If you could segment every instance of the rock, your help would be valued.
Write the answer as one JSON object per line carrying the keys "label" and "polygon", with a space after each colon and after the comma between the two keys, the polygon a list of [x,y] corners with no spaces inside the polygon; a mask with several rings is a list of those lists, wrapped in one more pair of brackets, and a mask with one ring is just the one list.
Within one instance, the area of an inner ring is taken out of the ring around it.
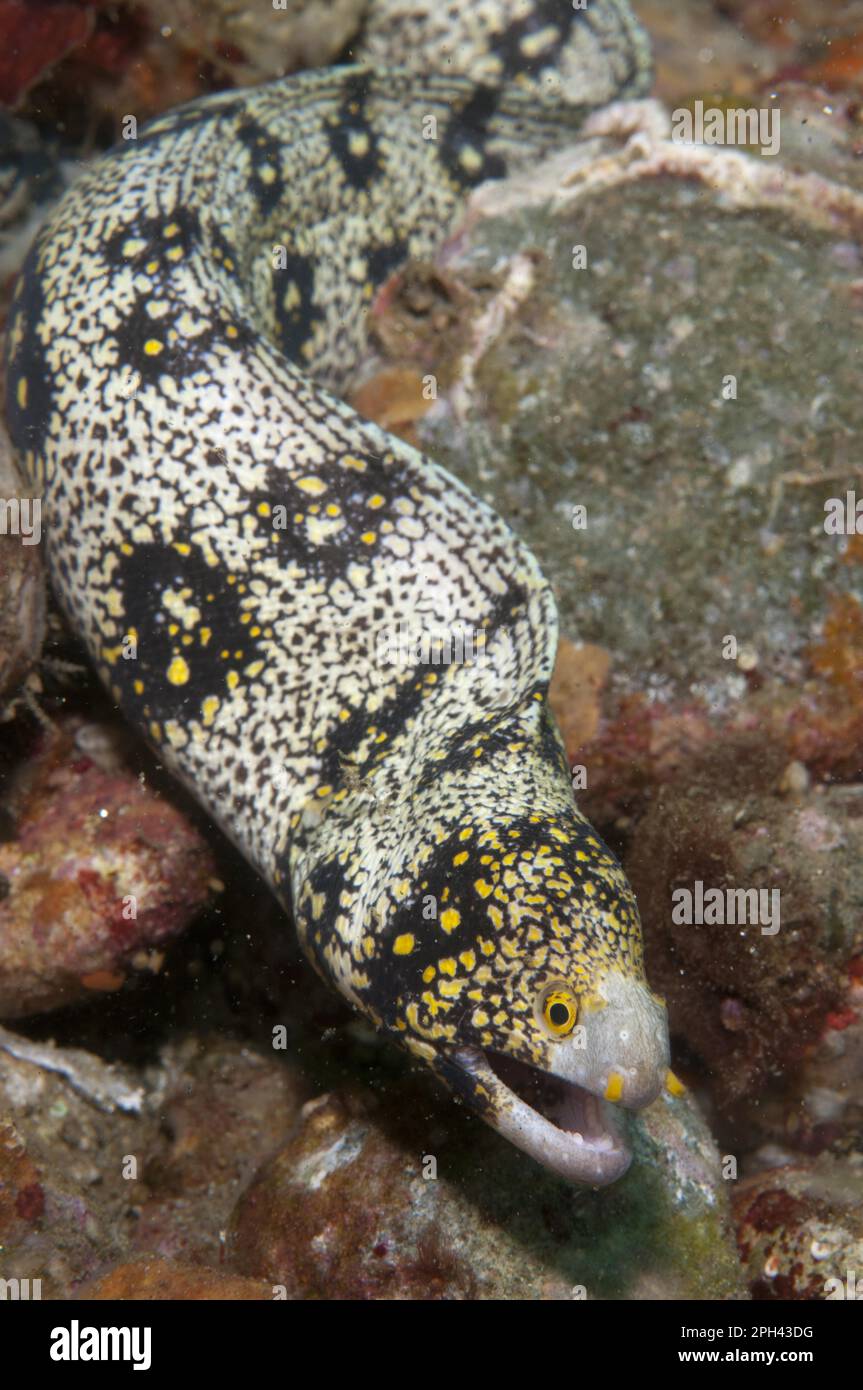
{"label": "rock", "polygon": [[42,1297],[71,1298],[86,1285],[89,1297],[167,1297],[273,1297],[272,1288],[253,1290],[225,1275],[220,1234],[237,1199],[262,1161],[283,1144],[307,1092],[295,1072],[274,1054],[214,1038],[167,1047],[158,1062],[138,1070],[142,1098],[134,1111],[104,1103],[111,1086],[98,1083],[99,1059],[71,1049],[56,1048],[56,1069],[50,1071],[0,1050],[0,1278],[42,1279]]}
{"label": "rock", "polygon": [[45,629],[45,583],[39,543],[41,539],[41,505],[22,484],[12,462],[11,448],[5,427],[0,421],[0,716],[5,700],[15,693],[38,662]]}
{"label": "rock", "polygon": [[159,971],[163,949],[213,897],[215,885],[213,858],[201,838],[179,811],[127,773],[106,772],[76,750],[69,731],[46,737],[40,752],[22,769],[4,804],[15,825],[15,836],[0,845],[0,1017],[8,1019],[53,1008],[104,991],[117,991],[134,971]]}
{"label": "rock", "polygon": [[0,1122],[0,1246],[8,1247],[15,1244],[27,1234],[30,1228],[41,1223],[44,1214],[45,1198],[40,1172],[28,1154],[22,1136],[11,1123]]}
{"label": "rock", "polygon": [[750,1173],[782,1163],[798,1164],[827,1151],[839,1159],[858,1149],[863,1113],[863,955],[850,960],[843,992],[835,1007],[827,1013],[819,1036],[807,1050],[799,1065],[782,1085],[772,1085],[763,1094],[743,1098],[734,1106],[731,1118],[737,1148],[744,1147],[749,1153],[746,1165]]}
{"label": "rock", "polygon": [[146,7],[155,29],[165,31],[175,45],[220,69],[229,71],[237,86],[260,84],[304,67],[319,68],[335,60],[359,29],[368,0],[282,0],[275,6],[272,0],[246,0],[240,7],[230,0],[209,0],[205,5],[196,0],[146,0]]}
{"label": "rock", "polygon": [[271,1280],[290,1298],[365,1299],[480,1299],[732,1298],[744,1296],[718,1161],[709,1133],[689,1100],[665,1098],[652,1106],[637,1129],[638,1160],[628,1175],[612,1189],[595,1194],[566,1185],[519,1154],[470,1116],[429,1103],[429,1085],[420,1080],[370,1100],[348,1092],[322,1095],[304,1107],[299,1128],[239,1200],[229,1228],[228,1263],[243,1275]]}
{"label": "rock", "polygon": [[863,1302],[863,1160],[859,1154],[840,1160],[825,1155],[810,1166],[765,1172],[742,1184],[734,1197],[739,1244],[753,1296],[760,1299],[838,1300],[849,1298]]}
{"label": "rock", "polygon": [[79,1296],[82,1300],[196,1300],[242,1301],[272,1299],[272,1288],[262,1281],[241,1278],[227,1272],[178,1261],[145,1259],[118,1266],[99,1279],[81,1289]]}
{"label": "rock", "polygon": [[[735,752],[729,740],[700,763],[690,762],[686,777],[660,789],[634,833],[625,866],[637,895],[647,935],[647,965],[654,987],[667,998],[673,1035],[703,1064],[704,1074],[720,1107],[744,1095],[754,1102],[771,1079],[792,1077],[824,1033],[847,988],[849,962],[863,945],[858,912],[863,890],[863,823],[845,789],[814,789],[794,799],[766,791],[781,765],[777,753],[750,739],[740,739]],[[757,905],[779,906],[778,930],[764,921],[705,923],[675,921],[674,894],[684,888],[694,894],[698,882],[707,890],[754,890],[769,895]]]}

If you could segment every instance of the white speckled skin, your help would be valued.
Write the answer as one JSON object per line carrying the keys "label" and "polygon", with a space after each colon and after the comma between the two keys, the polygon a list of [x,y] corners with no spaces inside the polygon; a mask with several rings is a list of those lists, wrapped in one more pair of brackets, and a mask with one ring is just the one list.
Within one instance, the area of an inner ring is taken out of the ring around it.
{"label": "white speckled skin", "polygon": [[[52,582],[113,695],[284,900],[314,966],[377,1024],[429,1064],[493,1123],[507,1105],[456,1056],[461,1047],[502,1053],[555,1075],[556,1040],[535,1009],[549,979],[563,980],[587,1018],[611,970],[627,977],[635,1010],[656,1009],[643,978],[637,910],[621,870],[573,803],[565,760],[546,700],[557,639],[555,603],[533,557],[497,516],[431,460],[361,418],[338,398],[362,347],[364,315],[375,292],[398,264],[435,247],[470,188],[566,142],[592,105],[643,92],[650,73],[643,40],[625,5],[602,0],[577,13],[563,0],[510,0],[426,8],[383,0],[366,33],[375,69],[339,68],[214,97],[168,114],[90,167],[49,218],[20,279],[8,331],[8,413],[15,446],[33,481],[45,490]],[[417,572],[426,574],[421,619],[425,627],[487,631],[486,660],[480,664],[386,665],[380,646],[397,625],[417,619]],[[638,1085],[622,1091],[623,1103],[641,1105],[660,1089],[668,1060],[664,1021],[658,1039],[643,1033]],[[561,1130],[559,1171],[593,1182],[619,1172],[582,1160]],[[615,1062],[605,1046],[579,1074],[579,1084],[602,1095]],[[445,76],[413,73],[421,28]]]}

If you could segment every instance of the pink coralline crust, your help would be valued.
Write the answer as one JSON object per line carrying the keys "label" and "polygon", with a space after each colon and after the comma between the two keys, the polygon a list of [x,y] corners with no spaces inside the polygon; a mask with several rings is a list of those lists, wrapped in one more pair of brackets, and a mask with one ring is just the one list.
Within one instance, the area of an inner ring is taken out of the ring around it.
{"label": "pink coralline crust", "polygon": [[[827,1159],[810,1165],[767,1171],[743,1181],[732,1196],[740,1253],[755,1300],[824,1300],[833,1281],[844,1284],[849,1267],[854,1268],[861,1248],[860,1208],[853,1201],[853,1163],[846,1169],[845,1160],[833,1161]],[[847,1192],[847,1199],[837,1194]]]}
{"label": "pink coralline crust", "polygon": [[118,988],[133,966],[131,957],[169,941],[184,929],[211,896],[214,865],[206,844],[175,807],[145,788],[131,775],[104,772],[87,758],[56,760],[56,753],[44,755],[31,772],[25,805],[19,812],[17,839],[0,846],[0,875],[9,887],[0,904],[0,1017],[8,1018],[42,1011],[86,997],[93,989]]}

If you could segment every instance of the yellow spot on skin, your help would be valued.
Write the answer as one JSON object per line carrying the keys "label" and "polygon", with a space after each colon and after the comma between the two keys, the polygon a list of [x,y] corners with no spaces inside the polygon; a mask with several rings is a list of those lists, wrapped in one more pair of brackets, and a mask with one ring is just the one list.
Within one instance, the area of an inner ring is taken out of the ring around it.
{"label": "yellow spot on skin", "polygon": [[28,385],[26,377],[21,377],[18,382],[16,394],[17,402],[20,409],[26,409],[28,394]]}
{"label": "yellow spot on skin", "polygon": [[685,1094],[686,1088],[684,1084],[677,1078],[673,1072],[668,1071],[665,1084],[668,1091],[671,1095],[678,1096]]}
{"label": "yellow spot on skin", "polygon": [[257,509],[257,515],[264,517],[268,517],[271,513],[270,505],[266,502],[259,502]]}
{"label": "yellow spot on skin", "polygon": [[167,672],[167,678],[170,683],[175,686],[181,686],[187,683],[190,677],[190,673],[188,665],[184,658],[180,656],[176,656],[172,661]]}
{"label": "yellow spot on skin", "polygon": [[187,556],[191,554],[191,547],[188,543],[182,542],[174,542],[173,547],[180,555]]}
{"label": "yellow spot on skin", "polygon": [[236,671],[230,671],[226,678],[226,684],[230,690],[235,690],[239,683],[240,677]]}
{"label": "yellow spot on skin", "polygon": [[440,919],[441,926],[445,932],[449,933],[457,928],[461,920],[459,912],[453,908],[449,908],[441,914]]}
{"label": "yellow spot on skin", "polygon": [[605,1099],[611,1102],[616,1102],[620,1100],[623,1092],[623,1078],[617,1073],[611,1073],[608,1078],[605,1093]]}
{"label": "yellow spot on skin", "polygon": [[490,896],[493,890],[491,885],[490,885],[485,881],[481,879],[475,881],[474,886],[475,890],[482,898],[486,898]]}
{"label": "yellow spot on skin", "polygon": [[524,56],[530,60],[536,60],[547,50],[551,48],[561,35],[558,28],[552,24],[548,24],[543,29],[526,35],[519,40],[519,47]]}
{"label": "yellow spot on skin", "polygon": [[430,965],[424,970],[422,978],[424,983],[429,983],[434,979],[436,971],[434,966]]}
{"label": "yellow spot on skin", "polygon": [[213,722],[220,705],[219,697],[211,696],[204,699],[201,706],[205,727],[210,727]]}
{"label": "yellow spot on skin", "polygon": [[385,505],[385,498],[379,494],[376,494],[368,500],[368,505],[370,508],[377,509]]}
{"label": "yellow spot on skin", "polygon": [[144,687],[143,682],[139,680],[135,680],[133,684],[134,691],[138,696],[142,695],[144,691]]}
{"label": "yellow spot on skin", "polygon": [[179,234],[180,228],[176,222],[171,222],[164,228],[164,234],[166,238],[170,238]]}
{"label": "yellow spot on skin", "polygon": [[473,833],[473,827],[467,827],[462,829],[459,836],[460,840],[465,840],[471,837]]}
{"label": "yellow spot on skin", "polygon": [[453,857],[453,865],[458,866],[466,862],[469,858],[469,854],[467,851],[463,851]]}
{"label": "yellow spot on skin", "polygon": [[148,339],[144,345],[144,351],[149,356],[158,356],[163,350],[164,345],[159,340],[153,339]]}
{"label": "yellow spot on skin", "polygon": [[462,150],[459,157],[459,162],[464,170],[469,173],[476,173],[482,166],[482,156],[476,149],[470,146],[465,146]]}
{"label": "yellow spot on skin", "polygon": [[326,491],[326,485],[320,478],[313,476],[309,476],[303,478],[298,481],[297,486],[306,493],[317,497]]}
{"label": "yellow spot on skin", "polygon": [[474,969],[476,965],[476,958],[473,951],[465,951],[459,955],[459,960],[466,970],[470,971]]}
{"label": "yellow spot on skin", "polygon": [[483,1010],[479,1009],[475,1011],[473,1018],[473,1023],[478,1027],[483,1027],[489,1023],[489,1015]]}
{"label": "yellow spot on skin", "polygon": [[366,462],[351,455],[346,455],[341,460],[342,466],[361,472],[365,472],[367,467]]}
{"label": "yellow spot on skin", "polygon": [[415,943],[415,937],[411,934],[403,934],[396,938],[393,945],[393,952],[398,955],[407,955],[413,950]]}
{"label": "yellow spot on skin", "polygon": [[439,967],[442,973],[452,977],[456,975],[457,966],[454,958],[446,958],[440,961]]}
{"label": "yellow spot on skin", "polygon": [[166,258],[172,261],[177,261],[183,257],[183,247],[178,245],[168,250],[166,254]]}
{"label": "yellow spot on skin", "polygon": [[362,534],[360,538],[363,543],[370,545],[374,543],[376,539],[376,533],[372,531],[367,532]]}

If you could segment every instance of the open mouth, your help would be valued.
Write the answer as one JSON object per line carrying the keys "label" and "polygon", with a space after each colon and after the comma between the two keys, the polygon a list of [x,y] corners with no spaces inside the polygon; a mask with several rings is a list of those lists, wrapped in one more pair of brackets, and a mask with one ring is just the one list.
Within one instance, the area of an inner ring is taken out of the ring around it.
{"label": "open mouth", "polygon": [[481,1083],[492,1099],[491,1112],[485,1116],[491,1125],[521,1149],[571,1181],[600,1185],[616,1181],[630,1164],[631,1154],[620,1132],[618,1116],[609,1103],[576,1084],[505,1055],[466,1046],[455,1053],[455,1061]]}

